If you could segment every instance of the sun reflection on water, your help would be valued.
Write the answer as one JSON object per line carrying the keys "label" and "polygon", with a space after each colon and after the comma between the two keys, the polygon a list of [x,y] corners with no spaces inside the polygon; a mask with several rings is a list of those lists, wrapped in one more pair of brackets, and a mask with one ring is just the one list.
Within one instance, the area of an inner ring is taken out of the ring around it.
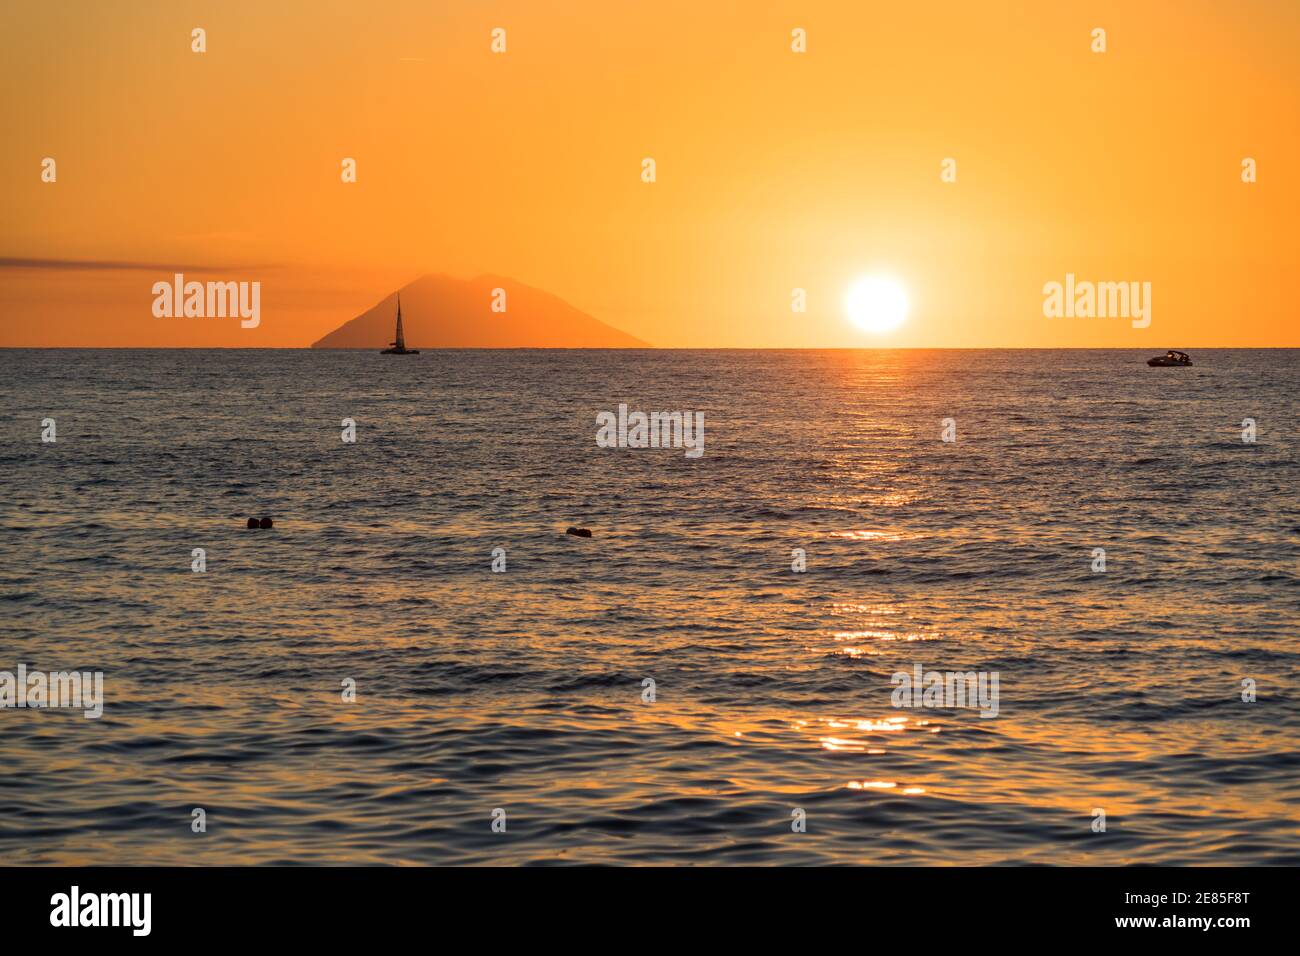
{"label": "sun reflection on water", "polygon": [[[881,718],[820,718],[816,743],[824,750],[842,752],[863,753],[871,755],[886,753],[884,749],[877,746],[868,736],[879,734],[901,734],[910,730],[920,733],[937,733],[939,728],[930,726],[930,720],[917,720],[904,716],[893,716]],[[797,729],[807,728],[809,721],[795,720],[795,725]],[[847,736],[841,731],[855,731],[865,736]]]}

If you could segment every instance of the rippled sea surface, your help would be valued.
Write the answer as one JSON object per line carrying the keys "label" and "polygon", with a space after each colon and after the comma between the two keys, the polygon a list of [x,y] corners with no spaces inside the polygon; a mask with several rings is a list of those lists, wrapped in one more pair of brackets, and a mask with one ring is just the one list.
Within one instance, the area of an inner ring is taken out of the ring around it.
{"label": "rippled sea surface", "polygon": [[[1300,451],[1300,352],[1199,351],[1194,369],[1147,369],[1144,351],[430,351],[404,358],[341,351],[0,351],[0,670],[103,670],[104,717],[66,710],[0,709],[0,862],[85,864],[387,863],[986,864],[1300,864]],[[635,410],[703,410],[706,454],[596,447],[596,415],[623,402]],[[894,708],[892,674],[924,670],[998,672],[999,711]],[[275,529],[248,531],[244,519],[266,514]],[[41,443],[43,418],[56,419],[57,442]],[[356,420],[356,444],[341,441],[341,419]],[[192,809],[206,810],[207,833],[191,832]],[[958,441],[940,441],[941,419],[952,417]],[[192,548],[206,549],[206,572],[191,571]],[[1244,418],[1257,420],[1258,440],[1242,441]],[[506,572],[492,572],[493,549],[505,548]],[[564,535],[570,524],[592,528],[590,540]],[[791,832],[795,809],[806,812],[806,833]],[[506,811],[506,832],[491,830],[494,809]]]}

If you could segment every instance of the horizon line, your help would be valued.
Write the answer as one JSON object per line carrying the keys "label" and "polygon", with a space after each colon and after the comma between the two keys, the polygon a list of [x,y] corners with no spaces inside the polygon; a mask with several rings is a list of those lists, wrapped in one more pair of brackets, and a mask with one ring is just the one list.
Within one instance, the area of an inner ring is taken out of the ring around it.
{"label": "horizon line", "polygon": [[[652,346],[574,347],[554,346],[543,347],[527,346],[505,347],[479,346],[447,346],[423,347],[421,351],[482,351],[497,352],[520,351],[812,351],[1130,351],[1150,352],[1151,346],[883,346],[690,346],[660,347]],[[78,346],[74,345],[40,346],[0,345],[0,351],[47,351],[70,350],[94,351],[263,351],[351,352],[366,353],[379,347],[336,347],[318,348],[314,346],[108,346]],[[1300,345],[1258,346],[1214,345],[1187,347],[1192,349],[1253,351],[1276,350],[1300,350]]]}

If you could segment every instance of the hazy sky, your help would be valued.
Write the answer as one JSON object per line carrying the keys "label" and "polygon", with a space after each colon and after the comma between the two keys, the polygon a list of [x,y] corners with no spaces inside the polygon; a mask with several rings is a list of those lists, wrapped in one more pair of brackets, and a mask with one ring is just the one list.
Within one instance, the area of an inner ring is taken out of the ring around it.
{"label": "hazy sky", "polygon": [[[224,2],[8,0],[0,7],[0,110],[5,134],[0,166],[0,345],[306,345],[423,272],[504,274],[550,292],[656,346],[1130,346],[1160,349],[1220,345],[1300,345],[1295,286],[1300,268],[1300,4],[1294,0],[969,2],[492,0],[228,0]],[[261,325],[249,330],[228,319],[155,319],[151,287],[177,265],[196,278],[262,282]],[[1081,280],[1151,282],[1151,327],[1136,330],[1126,318],[1045,318],[1042,286],[1069,273]],[[842,297],[853,278],[878,271],[898,277],[912,301],[909,321],[887,336],[864,333],[846,321]],[[791,289],[807,289],[807,313],[791,312]],[[341,182],[342,158],[357,159],[357,183]],[[206,29],[207,53],[191,52],[192,28]],[[1256,159],[1258,182],[1242,182],[1242,158]],[[793,29],[807,30],[807,53],[791,52]],[[506,29],[506,53],[490,51],[494,27]],[[940,181],[943,159],[956,159],[957,182]],[[642,158],[656,160],[657,182],[642,182]],[[43,158],[55,158],[57,181],[41,182]],[[1106,53],[1091,52],[1096,27],[1106,29]],[[137,264],[137,268],[83,268],[84,262]]]}

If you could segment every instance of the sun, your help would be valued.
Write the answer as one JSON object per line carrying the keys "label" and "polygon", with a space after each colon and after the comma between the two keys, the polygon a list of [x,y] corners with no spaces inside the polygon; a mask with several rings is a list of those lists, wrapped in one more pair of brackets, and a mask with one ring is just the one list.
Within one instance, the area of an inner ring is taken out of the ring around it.
{"label": "sun", "polygon": [[850,287],[845,298],[845,310],[850,321],[861,330],[874,333],[884,333],[894,330],[906,321],[909,308],[909,301],[903,285],[895,279],[878,274],[857,279]]}

